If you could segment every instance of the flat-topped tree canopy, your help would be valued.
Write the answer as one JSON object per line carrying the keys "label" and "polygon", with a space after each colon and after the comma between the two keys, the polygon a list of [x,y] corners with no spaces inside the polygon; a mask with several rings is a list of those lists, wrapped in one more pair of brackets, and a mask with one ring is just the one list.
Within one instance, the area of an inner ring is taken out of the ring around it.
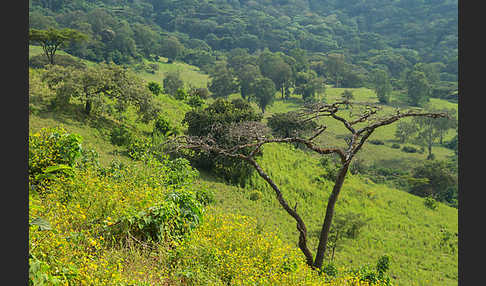
{"label": "flat-topped tree canopy", "polygon": [[54,57],[56,52],[60,48],[66,47],[69,43],[74,42],[84,41],[88,39],[87,35],[76,30],[67,28],[61,29],[56,29],[50,28],[46,30],[32,29],[29,30],[29,41],[36,43],[39,43],[42,47],[44,52],[50,63],[50,64],[54,64]]}

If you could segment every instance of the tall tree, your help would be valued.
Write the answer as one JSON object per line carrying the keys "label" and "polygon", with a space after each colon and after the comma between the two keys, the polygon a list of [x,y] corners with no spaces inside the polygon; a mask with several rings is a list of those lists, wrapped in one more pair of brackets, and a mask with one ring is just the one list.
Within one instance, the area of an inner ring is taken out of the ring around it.
{"label": "tall tree", "polygon": [[260,70],[263,76],[270,78],[274,83],[276,88],[281,91],[282,98],[286,97],[285,96],[285,88],[288,84],[292,77],[293,73],[290,65],[284,61],[284,59],[277,54],[269,51],[264,51],[259,57],[258,62]]}
{"label": "tall tree", "polygon": [[457,123],[456,122],[452,115],[455,112],[451,110],[449,111],[441,111],[444,113],[450,115],[447,117],[441,118],[437,120],[433,120],[429,118],[414,118],[412,122],[415,126],[417,136],[416,137],[416,141],[423,146],[427,147],[428,153],[427,159],[434,159],[434,156],[432,152],[432,148],[435,142],[442,139],[443,135],[450,129],[455,128]]}
{"label": "tall tree", "polygon": [[67,47],[68,44],[72,42],[77,42],[87,40],[87,35],[80,32],[76,30],[66,28],[60,30],[51,28],[47,30],[29,29],[29,41],[31,42],[38,43],[42,46],[44,53],[49,60],[50,64],[54,64],[54,57],[57,51],[62,48]]}
{"label": "tall tree", "polygon": [[307,99],[314,98],[317,93],[323,93],[325,90],[325,84],[322,78],[317,76],[317,73],[312,70],[305,72],[297,72],[294,82],[295,86],[294,93],[301,95],[304,100]]}
{"label": "tall tree", "polygon": [[[324,255],[328,244],[328,240],[336,203],[352,160],[372,133],[378,128],[391,124],[403,118],[410,117],[419,117],[436,118],[446,116],[440,113],[426,113],[414,111],[399,112],[378,117],[379,106],[364,106],[363,111],[354,118],[345,118],[340,113],[342,106],[350,102],[343,101],[330,104],[317,103],[308,106],[302,111],[301,116],[304,120],[311,120],[325,117],[341,122],[344,129],[350,132],[350,140],[345,148],[337,147],[322,147],[312,141],[325,131],[327,126],[320,125],[309,138],[296,137],[278,138],[268,138],[261,123],[238,125],[233,126],[234,131],[229,133],[245,139],[249,142],[244,144],[229,146],[220,145],[209,137],[181,136],[177,142],[177,148],[200,150],[212,152],[231,158],[242,160],[254,167],[257,172],[272,188],[280,205],[296,222],[299,235],[298,245],[305,257],[307,264],[314,268],[321,269],[323,265]],[[255,158],[256,154],[261,154],[261,148],[267,143],[301,143],[311,150],[321,155],[336,154],[340,159],[341,165],[338,170],[331,193],[328,199],[324,220],[318,239],[318,243],[315,258],[308,246],[308,237],[306,225],[298,212],[297,205],[291,207],[280,188],[260,165]]]}
{"label": "tall tree", "polygon": [[160,47],[160,52],[159,52],[161,56],[167,57],[168,61],[168,63],[171,63],[175,61],[182,53],[184,49],[184,47],[177,38],[173,37],[166,37],[161,40]]}
{"label": "tall tree", "polygon": [[406,79],[406,83],[408,94],[408,100],[410,105],[415,106],[422,106],[426,104],[429,100],[430,92],[430,86],[426,76],[424,72],[417,70],[412,70],[407,74]]}
{"label": "tall tree", "polygon": [[213,97],[222,97],[227,98],[229,95],[238,91],[238,85],[235,77],[232,70],[228,68],[225,62],[221,62],[223,63],[218,63],[211,73],[211,80],[208,84],[208,88],[212,93]]}
{"label": "tall tree", "polygon": [[388,73],[385,70],[379,69],[375,71],[374,72],[372,76],[372,82],[373,88],[378,98],[379,102],[385,104],[389,103],[390,99],[390,94],[392,90],[392,87]]}
{"label": "tall tree", "polygon": [[254,93],[253,87],[254,87],[256,80],[262,76],[258,67],[258,66],[250,64],[246,64],[240,68],[236,71],[236,75],[238,80],[238,84],[240,88],[240,92],[242,97],[249,100]]}
{"label": "tall tree", "polygon": [[275,98],[275,94],[276,90],[273,82],[270,78],[261,77],[256,80],[254,84],[253,91],[253,97],[252,95],[253,100],[257,102],[258,106],[262,109],[262,113],[265,113],[266,107],[272,105]]}
{"label": "tall tree", "polygon": [[335,53],[330,53],[327,57],[325,61],[325,66],[330,78],[333,79],[336,89],[337,87],[338,89],[340,80],[345,72],[346,64],[344,55]]}

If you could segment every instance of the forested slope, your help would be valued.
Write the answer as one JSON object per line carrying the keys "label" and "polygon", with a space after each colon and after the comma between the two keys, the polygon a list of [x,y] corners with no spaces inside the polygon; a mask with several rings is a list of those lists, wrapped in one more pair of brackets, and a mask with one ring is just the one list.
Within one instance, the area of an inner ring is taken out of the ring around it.
{"label": "forested slope", "polygon": [[267,48],[274,52],[280,51],[288,54],[293,48],[301,48],[312,54],[340,53],[346,55],[347,61],[367,71],[379,67],[386,67],[395,78],[399,78],[401,72],[417,63],[437,63],[441,81],[457,81],[458,18],[457,11],[457,1],[418,1],[413,0],[337,1],[330,0],[314,1],[159,1],[140,0],[136,1],[32,1],[30,10],[30,27],[39,29],[55,26],[78,29],[90,35],[92,40],[87,44],[69,48],[76,55],[94,60],[112,59],[116,62],[126,62],[144,56],[167,53],[172,43],[166,44],[177,38],[185,49],[182,58],[199,66],[212,62],[231,49],[240,48],[248,49],[250,53]]}

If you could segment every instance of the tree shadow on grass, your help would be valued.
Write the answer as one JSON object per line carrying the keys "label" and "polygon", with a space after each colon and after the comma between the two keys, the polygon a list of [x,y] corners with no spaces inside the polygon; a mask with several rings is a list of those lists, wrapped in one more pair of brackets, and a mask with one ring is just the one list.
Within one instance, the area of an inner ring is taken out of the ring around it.
{"label": "tree shadow on grass", "polygon": [[108,131],[119,125],[115,120],[106,117],[100,114],[95,113],[88,115],[84,113],[82,105],[76,104],[70,104],[63,107],[51,108],[40,111],[36,115],[44,119],[52,119],[66,125],[74,125],[78,127],[82,127],[87,126],[97,129],[101,131],[104,130]]}

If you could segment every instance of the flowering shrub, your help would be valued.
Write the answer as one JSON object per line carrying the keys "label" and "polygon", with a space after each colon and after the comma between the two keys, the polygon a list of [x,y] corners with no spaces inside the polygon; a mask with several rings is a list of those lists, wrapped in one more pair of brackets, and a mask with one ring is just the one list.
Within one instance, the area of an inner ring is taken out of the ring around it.
{"label": "flowering shrub", "polygon": [[198,225],[202,218],[202,204],[197,199],[195,193],[187,190],[179,190],[170,192],[165,195],[165,200],[154,206],[152,206],[133,215],[126,215],[113,224],[113,226],[108,225],[106,234],[118,241],[134,238],[138,241],[149,242],[165,242],[178,241],[186,238],[191,231]]}
{"label": "flowering shrub", "polygon": [[343,276],[331,277],[324,273],[320,274],[307,266],[299,250],[284,243],[273,233],[258,232],[256,220],[248,217],[232,214],[219,214],[211,210],[205,214],[204,223],[191,234],[191,239],[183,242],[180,247],[174,249],[171,254],[171,266],[174,279],[183,279],[190,285],[329,285],[347,285],[351,286],[388,285],[377,279],[372,282],[361,278],[357,273],[349,271],[341,271]]}
{"label": "flowering shrub", "polygon": [[[198,174],[184,161],[170,162],[167,158],[161,161],[150,158],[125,165],[113,163],[109,168],[102,168],[95,164],[72,165],[72,176],[54,176],[47,185],[39,185],[40,192],[29,192],[29,285],[112,285],[117,286],[140,285],[351,285],[355,286],[384,285],[379,281],[373,284],[356,273],[338,271],[344,275],[336,277],[328,277],[309,268],[305,263],[299,250],[284,243],[275,234],[260,232],[254,219],[233,214],[221,214],[204,212],[203,206],[212,201],[211,191],[196,189],[193,183]],[[69,138],[57,129],[57,135],[52,136],[45,130],[30,136],[32,162],[29,166],[41,166],[38,170],[63,162],[67,165],[74,161],[64,161],[61,150],[66,145],[56,143]],[[41,152],[54,155],[46,158],[40,157]],[[151,242],[150,252],[146,250],[146,240]],[[50,148],[46,142],[56,139]],[[50,191],[42,190],[48,187]]]}
{"label": "flowering shrub", "polygon": [[[147,160],[136,165],[124,166],[113,165],[109,168],[101,168],[96,165],[84,165],[80,168],[73,164],[75,156],[66,156],[66,146],[75,146],[65,143],[81,141],[68,139],[81,139],[76,135],[72,136],[59,127],[30,135],[29,139],[30,167],[38,172],[61,162],[72,167],[72,176],[61,176],[53,177],[48,185],[38,185],[39,192],[29,192],[29,227],[30,283],[34,285],[84,285],[130,285],[134,281],[123,271],[123,262],[120,257],[111,255],[115,246],[111,243],[114,238],[107,230],[118,221],[144,212],[152,214],[159,212],[156,216],[141,216],[141,222],[151,217],[157,220],[163,213],[157,202],[165,204],[164,212],[172,214],[165,219],[174,234],[182,237],[186,232],[195,228],[202,216],[202,204],[197,201],[199,191],[191,188],[188,184],[198,176],[197,172],[184,169],[191,167],[179,161],[177,168],[169,164],[163,165],[169,161]],[[175,174],[178,170],[186,170],[179,178]],[[161,225],[147,221],[145,226]],[[34,170],[28,170],[34,175]],[[44,192],[48,187],[50,192]]]}
{"label": "flowering shrub", "polygon": [[47,168],[58,165],[63,166],[74,166],[75,161],[81,154],[81,144],[82,140],[80,136],[76,134],[69,134],[63,127],[58,127],[50,129],[44,128],[39,132],[29,136],[29,156],[28,160],[29,180],[32,183],[37,182],[36,176],[43,173]]}

